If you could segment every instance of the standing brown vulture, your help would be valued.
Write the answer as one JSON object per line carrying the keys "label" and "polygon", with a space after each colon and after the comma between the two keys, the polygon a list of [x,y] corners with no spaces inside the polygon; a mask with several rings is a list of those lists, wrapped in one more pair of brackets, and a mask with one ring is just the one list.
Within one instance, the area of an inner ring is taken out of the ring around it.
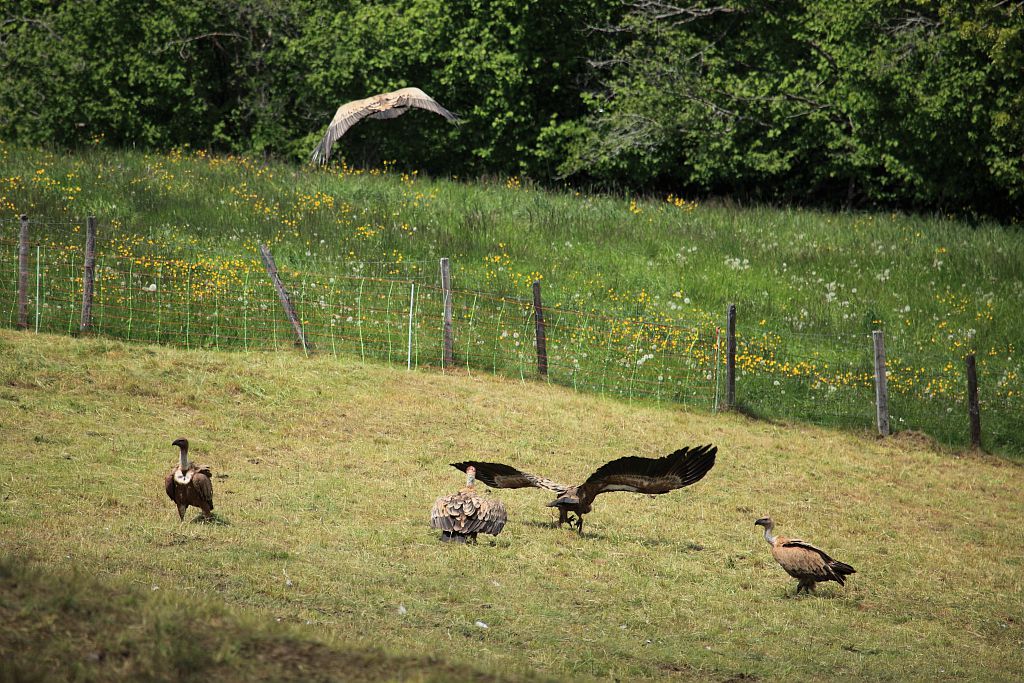
{"label": "standing brown vulture", "polygon": [[[591,511],[594,498],[601,493],[612,491],[626,491],[647,494],[661,494],[690,485],[702,479],[714,464],[718,447],[710,445],[680,449],[662,458],[624,457],[608,462],[592,474],[580,485],[568,486],[498,463],[474,462],[451,463],[458,469],[466,471],[474,466],[480,480],[493,488],[512,488],[535,487],[553,491],[558,496],[546,506],[559,508],[559,526],[564,523],[574,524],[578,532],[582,533],[583,515]],[[575,519],[570,518],[569,513],[575,513]]]}
{"label": "standing brown vulture", "polygon": [[201,509],[205,518],[212,517],[213,503],[213,494],[210,467],[189,462],[188,457],[189,443],[187,439],[182,438],[176,440],[171,444],[180,448],[180,462],[165,477],[165,489],[168,496],[177,506],[179,517],[183,520],[187,509],[190,505]]}
{"label": "standing brown vulture", "polygon": [[502,530],[507,520],[506,507],[498,500],[481,497],[475,490],[475,469],[471,466],[466,469],[467,478],[466,486],[457,493],[440,497],[436,500],[431,512],[431,528],[442,529],[441,542],[476,543],[477,534],[481,532],[496,535]]}
{"label": "standing brown vulture", "polygon": [[440,115],[450,121],[458,122],[458,117],[446,109],[419,88],[408,87],[391,92],[379,94],[368,98],[352,101],[340,106],[332,119],[324,136],[311,155],[311,162],[319,164],[325,164],[331,152],[332,146],[347,130],[364,118],[383,119],[391,119],[400,116],[413,107],[427,110]]}
{"label": "standing brown vulture", "polygon": [[755,520],[755,525],[764,526],[764,538],[771,547],[771,552],[774,558],[790,576],[798,579],[797,594],[802,590],[809,592],[813,591],[817,582],[836,581],[841,585],[845,584],[845,576],[855,573],[855,569],[849,565],[835,560],[822,550],[802,540],[772,536],[774,523],[770,516]]}

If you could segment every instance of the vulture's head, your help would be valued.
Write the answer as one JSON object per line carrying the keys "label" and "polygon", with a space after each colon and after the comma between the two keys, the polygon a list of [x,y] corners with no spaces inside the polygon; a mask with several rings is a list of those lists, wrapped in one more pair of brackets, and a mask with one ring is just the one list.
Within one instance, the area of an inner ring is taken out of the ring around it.
{"label": "vulture's head", "polygon": [[773,528],[774,524],[773,520],[769,517],[764,517],[755,521],[754,524],[757,526],[762,526],[769,531]]}
{"label": "vulture's head", "polygon": [[189,446],[188,440],[184,438],[179,438],[172,442],[171,446],[176,446],[182,449],[187,450]]}

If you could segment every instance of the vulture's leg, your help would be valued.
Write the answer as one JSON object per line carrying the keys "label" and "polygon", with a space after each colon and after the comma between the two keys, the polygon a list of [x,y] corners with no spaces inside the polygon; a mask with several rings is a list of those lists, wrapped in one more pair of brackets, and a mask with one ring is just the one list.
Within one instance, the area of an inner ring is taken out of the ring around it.
{"label": "vulture's leg", "polygon": [[177,504],[177,512],[178,510],[180,520],[183,521],[188,505],[184,504]]}
{"label": "vulture's leg", "polygon": [[583,520],[582,514],[578,513],[576,515],[576,527],[578,534],[582,536]]}
{"label": "vulture's leg", "polygon": [[567,512],[564,508],[558,507],[559,512],[558,527],[560,529],[562,525],[566,523],[570,523],[570,521]]}

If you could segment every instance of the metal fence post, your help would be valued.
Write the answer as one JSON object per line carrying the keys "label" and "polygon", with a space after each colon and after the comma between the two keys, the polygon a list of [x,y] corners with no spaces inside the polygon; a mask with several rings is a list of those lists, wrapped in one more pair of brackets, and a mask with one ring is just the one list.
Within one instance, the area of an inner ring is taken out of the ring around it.
{"label": "metal fence post", "polygon": [[890,420],[888,402],[886,363],[883,330],[874,330],[872,334],[873,339],[876,400],[876,412],[878,432],[883,436],[888,436],[890,432]]}

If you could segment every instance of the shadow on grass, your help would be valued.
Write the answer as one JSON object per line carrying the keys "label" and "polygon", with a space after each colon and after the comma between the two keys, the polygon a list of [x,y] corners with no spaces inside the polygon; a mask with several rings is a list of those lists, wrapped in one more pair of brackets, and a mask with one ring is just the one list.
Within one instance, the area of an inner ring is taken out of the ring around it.
{"label": "shadow on grass", "polygon": [[498,675],[446,661],[436,656],[419,656],[316,640],[309,632],[290,624],[267,624],[256,615],[234,609],[201,595],[149,594],[117,580],[100,580],[83,572],[53,569],[18,556],[0,558],[0,653],[4,653],[0,681],[41,681],[64,680],[95,681],[175,680],[258,681],[341,681],[417,680],[434,681],[497,681],[536,679],[528,673]]}
{"label": "shadow on grass", "polygon": [[230,526],[231,522],[226,518],[221,516],[214,512],[208,517],[200,514],[191,521],[192,524],[199,524],[221,526]]}

